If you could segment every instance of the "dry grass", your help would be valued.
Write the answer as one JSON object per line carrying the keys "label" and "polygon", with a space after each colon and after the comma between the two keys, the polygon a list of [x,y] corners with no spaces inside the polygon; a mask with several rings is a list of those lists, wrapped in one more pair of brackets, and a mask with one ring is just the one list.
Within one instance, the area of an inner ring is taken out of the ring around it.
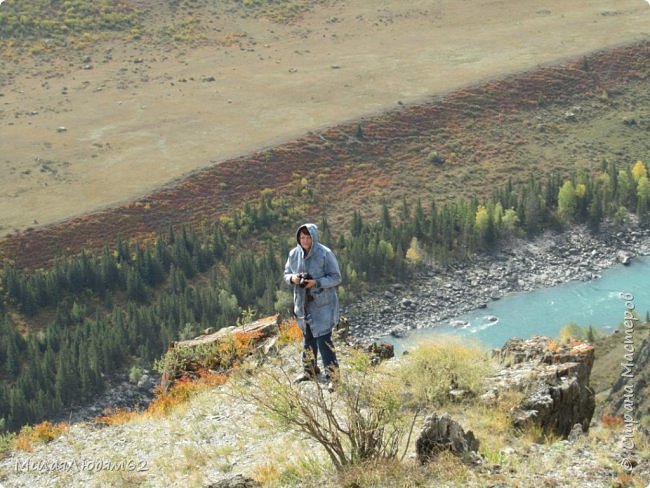
{"label": "dry grass", "polygon": [[283,442],[269,447],[269,460],[257,466],[253,473],[253,478],[265,487],[276,488],[315,486],[322,485],[324,479],[330,479],[336,474],[332,465],[326,461],[319,450],[305,449],[304,443],[291,444]]}
{"label": "dry grass", "polygon": [[44,421],[34,426],[26,426],[22,428],[16,440],[15,448],[21,450],[31,452],[35,445],[45,444],[57,438],[67,432],[69,428],[68,424],[64,423],[55,424],[48,421]]}
{"label": "dry grass", "polygon": [[146,414],[154,417],[159,416],[164,416],[177,407],[185,403],[191,398],[201,392],[207,390],[212,389],[216,386],[223,384],[228,378],[224,375],[205,370],[199,370],[197,379],[195,379],[185,376],[176,382],[170,389],[165,392],[159,390],[156,396],[147,408]]}
{"label": "dry grass", "polygon": [[[395,460],[379,463],[367,463],[351,467],[337,475],[332,486],[367,488],[409,487],[430,486],[432,481],[432,475],[438,481],[436,474],[423,467],[419,466],[412,462],[401,462]],[[455,469],[449,470],[443,459],[447,460],[447,456],[443,456],[434,465],[445,464],[445,469],[447,476],[452,473],[456,474]]]}
{"label": "dry grass", "polygon": [[119,407],[110,407],[105,409],[104,410],[103,415],[96,417],[95,421],[102,424],[111,425],[121,425],[129,422],[140,415],[141,415],[137,408]]}
{"label": "dry grass", "polygon": [[476,394],[480,391],[485,378],[495,369],[495,365],[487,356],[486,351],[477,344],[467,343],[460,338],[450,337],[436,337],[435,341],[422,341],[414,351],[404,358],[397,374],[409,389],[411,407],[433,407],[443,405],[449,400],[449,390],[454,389],[466,390],[470,395]]}
{"label": "dry grass", "polygon": [[302,333],[297,323],[294,319],[282,322],[279,326],[279,332],[278,341],[279,345],[295,343],[302,341],[303,337]]}
{"label": "dry grass", "polygon": [[513,430],[511,413],[520,404],[524,397],[524,393],[512,390],[501,394],[495,403],[473,402],[469,404],[447,404],[444,409],[455,419],[461,423],[466,430],[471,430],[480,441],[479,451],[490,463],[498,463],[502,461],[504,449],[511,445],[518,434]]}
{"label": "dry grass", "polygon": [[164,392],[160,387],[156,391],[155,396],[145,411],[140,412],[136,406],[134,409],[126,408],[107,409],[103,415],[95,418],[95,422],[111,425],[118,425],[128,423],[134,420],[142,420],[142,418],[159,418],[167,415],[181,406],[185,406],[188,401],[200,393],[221,385],[227,380],[227,376],[203,369],[198,371],[196,379],[185,375],[176,381],[174,385]]}

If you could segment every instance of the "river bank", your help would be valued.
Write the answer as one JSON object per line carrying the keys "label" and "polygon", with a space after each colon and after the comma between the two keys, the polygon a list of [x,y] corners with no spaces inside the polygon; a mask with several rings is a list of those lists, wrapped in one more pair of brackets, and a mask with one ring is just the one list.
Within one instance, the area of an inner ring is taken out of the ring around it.
{"label": "river bank", "polygon": [[[642,229],[633,224],[624,229],[606,226],[595,236],[584,227],[576,227],[562,233],[546,232],[534,239],[515,239],[491,255],[477,255],[469,262],[456,264],[448,267],[426,266],[406,283],[396,283],[370,291],[342,312],[350,320],[350,330],[353,336],[364,341],[373,340],[391,334],[399,337],[407,334],[409,330],[433,327],[446,323],[467,312],[480,308],[509,294],[554,286],[574,280],[586,281],[598,278],[601,271],[620,263],[622,259],[650,254],[650,229]],[[90,420],[111,409],[120,408],[146,408],[153,396],[161,375],[153,371],[147,371],[137,382],[130,382],[127,373],[120,373],[111,378],[105,392],[90,402],[72,407],[58,419],[73,422]]]}
{"label": "river bank", "polygon": [[601,271],[639,256],[650,255],[650,231],[632,223],[622,228],[605,224],[597,234],[592,234],[585,226],[576,226],[562,233],[549,231],[533,239],[515,239],[490,255],[484,254],[476,255],[468,262],[451,265],[445,268],[434,266],[425,267],[406,284],[396,283],[366,293],[362,298],[345,309],[344,313],[349,320],[352,335],[364,340],[373,339],[390,334],[398,337],[407,334],[409,330],[434,327],[470,311],[486,307],[488,303],[510,294],[555,286],[575,280],[585,281],[599,278]]}

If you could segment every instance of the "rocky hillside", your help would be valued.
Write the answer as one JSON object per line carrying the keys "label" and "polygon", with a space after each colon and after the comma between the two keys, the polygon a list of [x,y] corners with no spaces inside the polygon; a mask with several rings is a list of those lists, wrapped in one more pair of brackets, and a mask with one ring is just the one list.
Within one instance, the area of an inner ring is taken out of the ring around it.
{"label": "rocky hillside", "polygon": [[[426,409],[417,422],[404,461],[385,461],[360,470],[353,466],[340,471],[334,470],[321,444],[289,425],[273,423],[266,410],[242,392],[242,388],[264,387],[263,377],[270,372],[285,378],[298,370],[299,345],[276,347],[266,342],[267,355],[257,355],[240,365],[240,373],[223,385],[206,387],[162,416],[115,414],[110,421],[76,423],[60,430],[58,436],[46,444],[38,443],[33,435],[21,450],[9,451],[0,463],[0,482],[11,487],[99,486],[212,487],[241,486],[381,486],[497,486],[506,487],[569,486],[582,487],[631,486],[644,488],[650,480],[649,444],[647,436],[636,433],[634,450],[624,450],[625,428],[592,417],[594,398],[588,384],[594,349],[586,343],[563,345],[547,338],[535,338],[528,341],[511,341],[489,362],[485,354],[476,355],[472,361],[490,366],[489,378],[474,392],[460,376],[446,376],[450,396],[435,408]],[[298,397],[320,401],[340,413],[347,394],[345,383],[359,366],[357,348],[346,346],[340,349],[344,371],[341,388],[331,394],[316,384],[297,386],[284,385]],[[399,376],[402,367],[422,357],[417,350],[405,357],[388,361],[373,369]],[[423,444],[430,447],[426,464],[421,462]],[[452,342],[443,349],[462,354]],[[433,386],[436,372],[428,372]],[[468,449],[464,454],[456,449],[461,445]]]}

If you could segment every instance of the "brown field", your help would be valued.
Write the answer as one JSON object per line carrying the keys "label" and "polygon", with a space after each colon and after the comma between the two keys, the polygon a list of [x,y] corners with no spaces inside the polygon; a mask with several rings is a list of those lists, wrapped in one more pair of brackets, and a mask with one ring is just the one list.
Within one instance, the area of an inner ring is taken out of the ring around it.
{"label": "brown field", "polygon": [[[326,189],[332,205],[343,198],[358,208],[418,187],[431,171],[421,164],[431,149],[440,150],[457,169],[440,182],[451,194],[470,189],[472,177],[481,178],[481,168],[462,169],[462,164],[498,159],[502,151],[523,155],[532,138],[508,132],[508,123],[526,126],[535,123],[512,116],[526,107],[541,107],[548,100],[589,93],[595,97],[610,84],[644,80],[648,68],[647,47],[621,51],[602,63],[598,80],[581,69],[581,56],[597,50],[649,39],[650,7],[641,0],[549,1],[541,3],[528,0],[459,2],[451,0],[397,2],[356,0],[318,6],[293,23],[283,24],[227,12],[212,21],[212,45],[189,48],[112,43],[99,46],[87,61],[81,53],[38,59],[3,59],[0,64],[0,159],[0,236],[14,233],[2,244],[8,256],[34,266],[56,253],[98,245],[119,233],[128,236],[150,232],[168,223],[205,220],[267,187],[281,189],[289,184],[293,173],[308,174],[317,191]],[[471,139],[490,132],[490,123],[502,128],[488,143]],[[357,120],[361,120],[366,138],[361,145],[353,139]],[[497,182],[513,170],[506,165],[488,175]],[[597,148],[586,148],[585,163],[597,160]],[[413,162],[407,176],[395,161]],[[569,59],[563,70],[542,67]],[[49,225],[73,217],[63,227]],[[38,244],[30,236],[49,237]],[[525,77],[509,76],[531,69]],[[446,103],[434,108],[441,95]]]}

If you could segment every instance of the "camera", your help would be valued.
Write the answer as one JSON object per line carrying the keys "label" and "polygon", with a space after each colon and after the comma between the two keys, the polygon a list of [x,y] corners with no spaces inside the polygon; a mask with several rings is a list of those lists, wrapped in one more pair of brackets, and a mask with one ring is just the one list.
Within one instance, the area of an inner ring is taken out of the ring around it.
{"label": "camera", "polygon": [[299,281],[298,285],[302,288],[305,288],[307,285],[308,280],[309,280],[313,279],[311,275],[308,273],[303,273],[305,272],[297,274]]}

